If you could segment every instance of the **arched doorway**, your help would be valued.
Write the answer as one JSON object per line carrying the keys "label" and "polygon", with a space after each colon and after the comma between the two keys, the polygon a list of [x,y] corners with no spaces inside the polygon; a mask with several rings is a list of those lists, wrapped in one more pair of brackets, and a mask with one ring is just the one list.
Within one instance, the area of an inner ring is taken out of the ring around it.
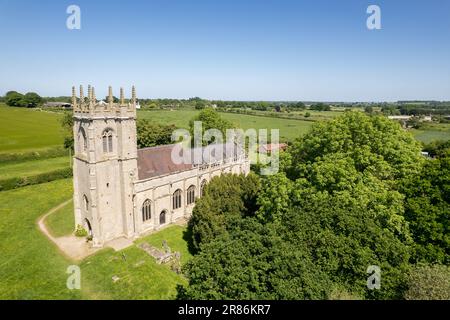
{"label": "arched doorway", "polygon": [[164,210],[160,213],[159,220],[160,225],[162,225],[166,223],[166,210]]}
{"label": "arched doorway", "polygon": [[86,217],[85,219],[86,225],[88,230],[88,234],[89,236],[93,236],[92,228],[90,223],[88,219]]}

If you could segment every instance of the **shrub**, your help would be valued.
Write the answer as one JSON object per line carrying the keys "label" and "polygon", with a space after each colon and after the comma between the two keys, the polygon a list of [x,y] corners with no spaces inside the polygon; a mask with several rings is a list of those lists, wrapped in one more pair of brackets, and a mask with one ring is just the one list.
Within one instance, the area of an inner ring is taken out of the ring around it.
{"label": "shrub", "polygon": [[62,147],[57,147],[53,148],[50,148],[37,151],[32,151],[20,153],[0,153],[0,163],[4,163],[21,161],[32,160],[45,159],[63,156],[67,155],[69,152]]}
{"label": "shrub", "polygon": [[24,177],[18,177],[0,180],[0,191],[3,191],[18,188],[29,185],[33,185],[52,181],[72,177],[72,168],[64,168],[32,176]]}
{"label": "shrub", "polygon": [[77,225],[76,229],[74,234],[75,234],[76,237],[85,237],[89,234],[88,233],[81,225]]}

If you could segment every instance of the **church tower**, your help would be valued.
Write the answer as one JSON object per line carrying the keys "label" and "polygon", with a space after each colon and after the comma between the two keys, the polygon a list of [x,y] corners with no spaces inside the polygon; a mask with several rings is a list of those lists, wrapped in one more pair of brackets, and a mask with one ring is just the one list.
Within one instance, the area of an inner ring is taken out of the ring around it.
{"label": "church tower", "polygon": [[74,159],[73,168],[75,224],[83,227],[92,238],[93,246],[102,246],[106,241],[120,237],[133,237],[135,233],[135,227],[133,211],[133,183],[137,178],[136,109],[136,95],[134,85],[132,89],[132,99],[126,102],[122,87],[120,91],[120,98],[118,103],[114,102],[111,86],[109,87],[108,102],[96,100],[94,88],[89,85],[86,99],[84,95],[82,86],[80,86],[80,95],[77,99],[74,86],[72,90],[74,145]]}

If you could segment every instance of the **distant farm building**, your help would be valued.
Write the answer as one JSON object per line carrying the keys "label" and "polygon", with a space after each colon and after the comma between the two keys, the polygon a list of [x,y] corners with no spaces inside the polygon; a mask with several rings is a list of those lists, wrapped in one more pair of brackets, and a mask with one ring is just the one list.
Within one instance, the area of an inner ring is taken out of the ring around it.
{"label": "distant farm building", "polygon": [[44,105],[44,107],[53,107],[69,109],[73,108],[71,103],[63,102],[46,102]]}

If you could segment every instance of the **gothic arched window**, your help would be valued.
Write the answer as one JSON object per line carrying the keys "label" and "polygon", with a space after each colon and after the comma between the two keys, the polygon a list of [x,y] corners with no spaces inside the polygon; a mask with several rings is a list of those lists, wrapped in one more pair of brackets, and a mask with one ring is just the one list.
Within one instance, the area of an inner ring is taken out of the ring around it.
{"label": "gothic arched window", "polygon": [[89,212],[89,201],[86,195],[83,195],[83,201],[84,207],[87,213],[88,210]]}
{"label": "gothic arched window", "polygon": [[195,201],[195,187],[196,186],[192,185],[188,188],[187,193],[187,203],[188,205],[194,203]]}
{"label": "gothic arched window", "polygon": [[113,132],[111,129],[107,129],[103,131],[102,138],[103,152],[105,153],[109,153],[113,152]]}
{"label": "gothic arched window", "polygon": [[177,209],[181,207],[181,199],[182,191],[179,189],[173,193],[173,209]]}
{"label": "gothic arched window", "polygon": [[150,219],[151,219],[151,202],[148,198],[147,200],[145,200],[142,206],[142,219],[144,222]]}
{"label": "gothic arched window", "polygon": [[159,221],[160,219],[160,225],[162,225],[166,223],[166,210],[163,210],[160,214]]}
{"label": "gothic arched window", "polygon": [[87,138],[86,133],[83,127],[80,127],[79,133],[78,136],[78,140],[81,153],[82,152],[86,152],[87,150]]}

